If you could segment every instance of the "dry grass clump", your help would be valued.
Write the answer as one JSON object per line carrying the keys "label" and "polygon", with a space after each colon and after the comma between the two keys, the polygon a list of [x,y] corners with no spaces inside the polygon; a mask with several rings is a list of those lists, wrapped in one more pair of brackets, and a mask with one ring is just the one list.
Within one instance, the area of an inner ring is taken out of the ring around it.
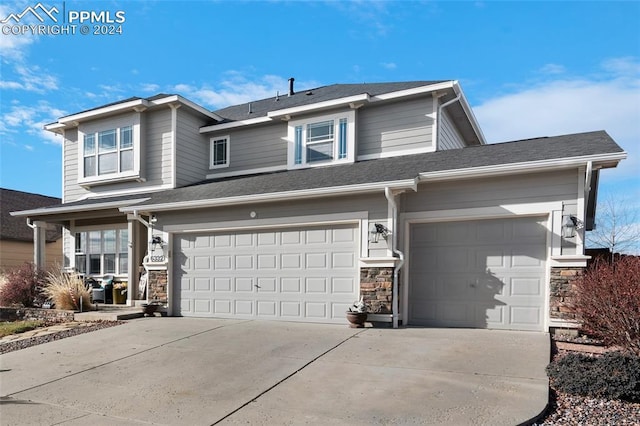
{"label": "dry grass clump", "polygon": [[[80,310],[80,304],[86,310],[91,308],[90,292],[85,286],[82,278],[75,274],[65,273],[58,268],[54,268],[54,272],[48,272],[43,292],[48,298],[54,302],[56,309],[71,310],[75,311]],[[80,301],[82,298],[82,304]]]}

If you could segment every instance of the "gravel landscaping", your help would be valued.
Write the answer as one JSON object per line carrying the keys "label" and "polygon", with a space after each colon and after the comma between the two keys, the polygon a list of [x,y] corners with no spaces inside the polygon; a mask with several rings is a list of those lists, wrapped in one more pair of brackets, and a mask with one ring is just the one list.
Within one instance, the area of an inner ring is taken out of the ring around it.
{"label": "gravel landscaping", "polygon": [[[589,397],[568,394],[551,388],[549,408],[545,416],[533,425],[542,426],[571,426],[640,425],[640,403]],[[584,337],[573,338],[569,337],[559,337],[554,340],[553,351],[553,360],[572,352],[592,353],[596,356],[608,350],[595,340]]]}
{"label": "gravel landscaping", "polygon": [[4,342],[0,342],[0,354],[2,354],[26,348],[33,346],[50,342],[81,334],[98,330],[123,324],[123,321],[100,321],[89,323],[80,327],[76,327],[47,334],[39,335],[30,338]]}

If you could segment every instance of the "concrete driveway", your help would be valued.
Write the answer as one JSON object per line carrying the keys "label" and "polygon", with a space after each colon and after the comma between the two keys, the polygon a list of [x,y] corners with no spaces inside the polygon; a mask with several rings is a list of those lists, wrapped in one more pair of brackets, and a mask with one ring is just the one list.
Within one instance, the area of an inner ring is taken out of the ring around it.
{"label": "concrete driveway", "polygon": [[0,424],[128,425],[151,424],[292,424],[388,424],[515,425],[525,422],[541,413],[547,405],[548,384],[544,369],[549,359],[549,338],[545,333],[452,329],[350,329],[345,326],[275,322],[154,317],[130,321],[126,324],[33,347],[0,356]]}

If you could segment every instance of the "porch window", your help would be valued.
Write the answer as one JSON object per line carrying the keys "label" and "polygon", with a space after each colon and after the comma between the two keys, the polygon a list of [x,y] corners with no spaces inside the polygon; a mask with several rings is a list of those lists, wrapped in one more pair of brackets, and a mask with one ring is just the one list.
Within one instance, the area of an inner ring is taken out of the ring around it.
{"label": "porch window", "polygon": [[107,229],[105,230],[96,230],[77,232],[75,235],[75,257],[76,269],[82,274],[99,276],[107,274],[120,275],[126,275],[128,272],[128,229]]}

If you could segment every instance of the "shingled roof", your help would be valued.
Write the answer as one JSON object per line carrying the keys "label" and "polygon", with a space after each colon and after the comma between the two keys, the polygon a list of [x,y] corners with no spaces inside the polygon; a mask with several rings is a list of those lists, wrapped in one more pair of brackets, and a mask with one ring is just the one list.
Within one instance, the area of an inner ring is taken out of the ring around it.
{"label": "shingled roof", "polygon": [[561,161],[572,158],[620,153],[624,152],[605,131],[593,132],[541,138],[477,146],[420,154],[363,161],[356,163],[287,171],[206,181],[192,186],[169,190],[152,194],[148,200],[136,205],[139,209],[147,205],[169,204],[197,200],[206,200],[346,186],[352,185],[391,182],[417,178],[422,173],[440,172],[541,161]]}
{"label": "shingled roof", "polygon": [[[10,215],[11,211],[29,210],[61,203],[61,199],[59,198],[24,192],[8,189],[0,188],[0,238],[6,240],[27,241],[32,242],[34,237],[33,229],[28,226],[24,217],[15,217]],[[58,240],[62,235],[62,230],[59,225],[53,230],[47,230],[46,241],[51,242]]]}
{"label": "shingled roof", "polygon": [[213,113],[224,118],[229,121],[235,121],[266,116],[271,111],[302,106],[356,95],[365,94],[372,96],[440,83],[447,80],[421,81],[378,83],[346,84],[337,84],[302,90],[290,95],[286,93],[269,98],[231,106],[214,111]]}

